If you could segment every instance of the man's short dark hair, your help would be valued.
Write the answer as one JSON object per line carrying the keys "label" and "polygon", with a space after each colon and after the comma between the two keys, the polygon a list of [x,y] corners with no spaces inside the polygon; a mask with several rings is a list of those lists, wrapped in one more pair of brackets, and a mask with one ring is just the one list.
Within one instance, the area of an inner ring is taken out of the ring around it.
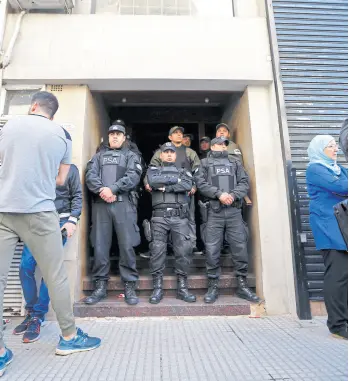
{"label": "man's short dark hair", "polygon": [[55,95],[49,92],[43,91],[42,91],[35,93],[32,97],[31,102],[32,106],[36,102],[44,112],[51,118],[55,115],[59,107],[59,103],[58,100]]}

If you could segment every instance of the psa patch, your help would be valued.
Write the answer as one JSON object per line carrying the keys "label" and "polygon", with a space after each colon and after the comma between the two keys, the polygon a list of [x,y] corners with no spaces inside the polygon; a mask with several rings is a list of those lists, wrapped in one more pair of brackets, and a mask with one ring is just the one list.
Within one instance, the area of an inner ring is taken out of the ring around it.
{"label": "psa patch", "polygon": [[217,176],[222,175],[230,175],[232,174],[230,170],[230,167],[220,166],[215,166],[215,172]]}

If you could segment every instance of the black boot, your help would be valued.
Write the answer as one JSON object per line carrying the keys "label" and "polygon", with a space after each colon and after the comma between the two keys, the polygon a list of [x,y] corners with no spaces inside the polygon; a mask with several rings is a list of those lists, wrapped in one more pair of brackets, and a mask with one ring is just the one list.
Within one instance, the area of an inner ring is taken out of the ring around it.
{"label": "black boot", "polygon": [[136,289],[136,282],[134,281],[127,281],[123,284],[125,284],[125,302],[130,305],[135,305],[139,303],[139,300],[137,296],[135,291]]}
{"label": "black boot", "polygon": [[218,284],[219,286],[219,278],[209,278],[208,281],[208,291],[205,295],[204,300],[205,303],[214,303],[218,298],[219,294],[218,290],[219,292]]}
{"label": "black boot", "polygon": [[238,288],[236,292],[236,295],[241,298],[249,301],[253,303],[259,303],[261,300],[248,286],[247,282],[246,277],[242,276],[238,276],[237,278],[238,284]]}
{"label": "black boot", "polygon": [[85,304],[87,304],[92,305],[97,303],[101,300],[107,297],[107,284],[108,282],[104,280],[97,280],[96,283],[95,289],[91,295],[87,297],[83,300]]}
{"label": "black boot", "polygon": [[153,275],[153,292],[149,299],[149,303],[154,304],[158,304],[162,300],[164,295],[163,290],[163,277],[160,275]]}
{"label": "black boot", "polygon": [[196,302],[196,296],[190,293],[189,293],[187,281],[187,277],[182,275],[178,275],[177,282],[177,299],[180,299],[186,302],[191,303]]}
{"label": "black boot", "polygon": [[203,251],[198,249],[196,245],[195,247],[194,245],[192,254],[195,255],[203,255]]}

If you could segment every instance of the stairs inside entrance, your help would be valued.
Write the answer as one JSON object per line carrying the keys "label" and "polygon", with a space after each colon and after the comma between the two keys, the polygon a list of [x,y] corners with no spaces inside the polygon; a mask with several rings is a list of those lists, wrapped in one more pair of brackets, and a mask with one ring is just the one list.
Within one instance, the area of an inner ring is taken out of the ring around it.
{"label": "stairs inside entrance", "polygon": [[[250,311],[250,303],[234,296],[234,291],[237,286],[237,280],[232,267],[231,259],[227,257],[221,257],[222,273],[220,280],[220,298],[213,304],[205,304],[202,298],[207,290],[207,281],[205,269],[205,257],[197,254],[193,259],[190,273],[188,278],[189,288],[197,297],[197,303],[187,303],[176,299],[177,279],[174,269],[175,260],[172,256],[167,256],[166,268],[164,274],[164,299],[157,305],[149,304],[148,299],[152,291],[152,277],[149,273],[149,261],[137,256],[137,265],[140,275],[137,292],[140,298],[140,303],[135,306],[129,306],[123,301],[124,287],[119,275],[111,275],[108,285],[108,297],[95,305],[89,306],[80,301],[74,304],[75,317],[136,317],[159,316],[212,316],[223,315],[227,316],[248,315]],[[91,277],[84,277],[83,282],[83,290],[86,296],[92,293],[94,286]],[[255,277],[251,273],[248,277],[248,283],[250,287],[255,288]],[[114,257],[112,269],[116,270],[116,262]]]}

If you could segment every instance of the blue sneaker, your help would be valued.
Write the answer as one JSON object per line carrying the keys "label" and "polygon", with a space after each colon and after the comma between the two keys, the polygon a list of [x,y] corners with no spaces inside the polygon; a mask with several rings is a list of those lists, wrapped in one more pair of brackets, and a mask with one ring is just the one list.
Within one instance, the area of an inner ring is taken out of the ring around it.
{"label": "blue sneaker", "polygon": [[0,357],[0,376],[1,378],[4,374],[8,365],[13,361],[13,355],[12,351],[7,348],[6,349],[6,353],[4,357]]}
{"label": "blue sneaker", "polygon": [[63,339],[63,337],[60,337],[60,340],[56,349],[56,354],[63,356],[72,354],[78,352],[88,351],[93,350],[97,348],[101,345],[101,338],[90,337],[80,329],[78,327],[77,331],[77,335],[72,339],[68,341]]}

